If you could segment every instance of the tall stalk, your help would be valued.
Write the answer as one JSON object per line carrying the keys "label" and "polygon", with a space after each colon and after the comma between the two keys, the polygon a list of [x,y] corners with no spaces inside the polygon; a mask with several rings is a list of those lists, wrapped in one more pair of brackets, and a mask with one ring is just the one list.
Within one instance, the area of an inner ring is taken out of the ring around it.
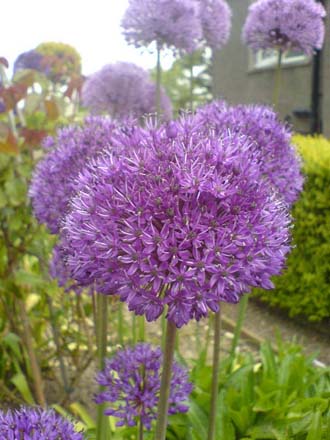
{"label": "tall stalk", "polygon": [[[96,300],[97,304],[97,339],[98,361],[98,365],[100,370],[104,369],[106,353],[107,351],[107,332],[108,310],[108,297],[105,295],[97,294]],[[109,423],[108,418],[104,413],[105,408],[105,404],[99,404],[97,410],[97,425],[96,440],[106,440],[110,439],[111,435],[109,427]],[[100,387],[100,391],[103,391],[103,387]]]}
{"label": "tall stalk", "polygon": [[145,320],[144,315],[143,315],[138,318],[139,326],[139,337],[138,335],[139,342],[144,342],[145,340]]}
{"label": "tall stalk", "polygon": [[62,379],[64,390],[66,395],[70,395],[71,389],[69,385],[69,381],[67,372],[64,360],[62,354],[61,350],[60,337],[58,329],[56,322],[56,317],[53,304],[52,298],[46,292],[46,299],[49,311],[51,328],[56,349],[56,352],[59,363],[60,370],[60,374]]}
{"label": "tall stalk", "polygon": [[241,298],[238,308],[239,306],[238,312],[238,316],[234,332],[234,336],[231,347],[229,359],[230,359],[229,368],[231,372],[233,365],[233,364],[235,357],[236,348],[237,348],[239,341],[243,325],[246,313],[246,311],[248,303],[248,298],[249,298],[247,294],[246,294]]}
{"label": "tall stalk", "polygon": [[144,426],[140,415],[139,419],[138,428],[138,440],[143,440],[144,438]]}
{"label": "tall stalk", "polygon": [[207,440],[215,440],[216,419],[217,411],[218,392],[219,382],[219,375],[220,353],[220,341],[221,319],[221,313],[220,309],[215,315],[214,328],[214,337],[213,354],[212,377],[211,398],[210,411],[209,422],[208,435]]}
{"label": "tall stalk", "polygon": [[176,325],[168,320],[166,334],[166,339],[163,362],[163,366],[161,380],[160,394],[158,408],[157,420],[155,436],[155,440],[165,440],[166,434],[167,422],[168,416],[169,398],[171,378],[173,360],[174,356],[175,343],[176,335]]}
{"label": "tall stalk", "polygon": [[157,56],[156,77],[156,113],[157,121],[160,121],[161,109],[161,60],[160,58],[161,50],[158,44],[157,47]]}
{"label": "tall stalk", "polygon": [[193,75],[194,59],[193,54],[190,54],[189,59],[189,64],[190,82],[190,91],[189,95],[190,105],[190,110],[192,113],[193,109],[194,93],[193,94],[194,82],[194,73]]}
{"label": "tall stalk", "polygon": [[124,341],[123,334],[124,330],[123,329],[123,305],[121,301],[119,301],[118,308],[118,315],[117,313],[118,321],[118,333],[119,343],[122,347],[124,345]]}
{"label": "tall stalk", "polygon": [[132,333],[132,345],[135,346],[137,342],[136,325],[137,325],[136,322],[137,321],[136,316],[133,312],[131,315]]}
{"label": "tall stalk", "polygon": [[273,104],[275,108],[277,108],[279,103],[280,92],[281,82],[281,71],[282,57],[283,53],[281,49],[279,49],[278,52],[277,66],[275,74],[275,79],[273,95]]}
{"label": "tall stalk", "polygon": [[25,341],[25,345],[27,350],[30,362],[34,385],[37,402],[39,405],[45,408],[46,406],[46,399],[45,399],[43,383],[41,372],[36,353],[35,351],[33,338],[30,324],[24,301],[18,298],[19,311],[24,333],[22,335]]}
{"label": "tall stalk", "polygon": [[[140,413],[138,423],[138,440],[143,440],[144,436],[144,426],[142,416],[142,411],[140,411]],[[145,367],[143,364],[141,367],[141,375],[143,379],[142,388],[142,393],[145,389],[146,382],[145,371]]]}

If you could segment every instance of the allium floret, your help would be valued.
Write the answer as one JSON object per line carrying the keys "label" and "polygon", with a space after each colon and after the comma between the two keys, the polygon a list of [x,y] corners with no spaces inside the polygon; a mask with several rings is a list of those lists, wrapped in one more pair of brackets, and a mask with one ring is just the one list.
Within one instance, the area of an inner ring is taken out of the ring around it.
{"label": "allium floret", "polygon": [[[97,374],[97,382],[106,389],[95,397],[96,403],[107,403],[108,407],[104,413],[118,418],[117,426],[135,426],[139,416],[145,428],[150,429],[152,421],[156,418],[160,387],[160,375],[162,363],[162,353],[160,348],[152,348],[149,344],[140,343],[133,347],[118,351],[114,357],[106,360],[105,369]],[[188,399],[193,385],[189,382],[187,370],[174,361],[172,371],[169,398],[169,414],[183,413],[187,411],[188,407],[185,403]]]}
{"label": "allium floret", "polygon": [[180,51],[193,52],[197,47],[197,43],[201,39],[202,33],[201,24],[198,15],[198,0],[129,0],[129,5],[122,20],[123,33],[128,43],[136,46],[134,47],[148,47],[154,42],[158,49],[168,48]]}
{"label": "allium floret", "polygon": [[229,130],[232,132],[237,132],[249,137],[254,144],[255,142],[260,150],[260,167],[262,172],[272,183],[288,205],[290,205],[296,201],[303,187],[303,177],[301,173],[301,159],[292,143],[292,133],[288,125],[280,121],[278,115],[272,108],[261,105],[240,105],[231,107],[227,105],[222,101],[216,101],[198,110],[197,117],[206,127],[220,134],[225,130]]}
{"label": "allium floret", "polygon": [[232,10],[225,0],[199,0],[200,6],[200,16],[203,33],[203,37],[209,47],[215,50],[218,50],[227,43],[230,35]]}
{"label": "allium floret", "polygon": [[0,440],[43,440],[47,439],[52,440],[83,440],[83,435],[75,430],[74,426],[69,420],[65,419],[53,410],[46,410],[39,408],[25,407],[15,410],[8,410],[4,411],[0,410]]}
{"label": "allium floret", "polygon": [[321,49],[324,41],[325,27],[323,20],[326,14],[324,7],[321,3],[314,0],[258,0],[250,6],[247,18],[243,28],[242,36],[245,43],[254,50],[265,49],[278,49],[283,51],[290,50],[302,51],[308,55],[312,54],[315,49]]}
{"label": "allium floret", "polygon": [[180,327],[192,319],[198,320],[208,315],[209,310],[218,311],[220,301],[237,302],[242,294],[250,291],[252,286],[273,288],[270,277],[280,272],[290,247],[288,228],[290,221],[285,204],[279,199],[260,169],[260,153],[254,142],[240,133],[212,133],[212,129],[206,133],[202,123],[193,118],[188,117],[159,128],[142,129],[138,127],[123,136],[122,144],[126,146],[121,155],[116,156],[109,150],[87,167],[80,176],[80,191],[72,201],[71,211],[65,219],[63,233],[70,249],[67,263],[72,277],[82,286],[94,285],[98,292],[106,294],[119,294],[122,301],[127,301],[129,309],[151,321],[157,319],[167,307],[167,318]]}
{"label": "allium floret", "polygon": [[92,157],[97,154],[107,145],[111,142],[111,137],[115,127],[114,123],[108,119],[99,117],[91,117],[86,119],[84,126],[72,126],[60,129],[55,137],[51,136],[45,139],[44,146],[47,151],[45,156],[40,161],[37,165],[32,177],[29,193],[32,202],[34,213],[39,222],[47,225],[47,226],[52,233],[58,233],[62,218],[66,213],[68,204],[75,191],[75,179],[85,164],[88,158]]}
{"label": "allium floret", "polygon": [[[130,116],[139,118],[146,114],[154,113],[156,110],[156,85],[152,82],[148,73],[142,68],[131,63],[123,62],[107,65],[99,71],[90,76],[85,82],[82,89],[82,103],[94,113],[98,114],[106,112],[114,118],[119,119],[126,118]],[[163,88],[161,88],[161,108],[164,120],[171,119],[172,113],[172,107],[170,99],[166,94]]]}

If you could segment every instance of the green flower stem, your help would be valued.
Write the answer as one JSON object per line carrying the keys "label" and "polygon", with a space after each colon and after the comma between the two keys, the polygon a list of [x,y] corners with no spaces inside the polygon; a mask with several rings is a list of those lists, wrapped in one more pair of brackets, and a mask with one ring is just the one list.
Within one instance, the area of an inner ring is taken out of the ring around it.
{"label": "green flower stem", "polygon": [[220,310],[215,314],[214,329],[214,336],[213,355],[212,376],[211,399],[209,421],[208,436],[208,440],[216,440],[215,436],[216,422],[217,408],[217,404],[219,389],[219,375],[220,353],[220,341],[221,319],[221,312]]}
{"label": "green flower stem", "polygon": [[166,322],[165,313],[163,312],[161,316],[161,347],[163,352],[165,351],[166,337]]}
{"label": "green flower stem", "polygon": [[56,347],[56,354],[59,361],[60,373],[62,380],[65,393],[68,396],[72,390],[69,385],[68,375],[67,372],[64,360],[62,355],[61,348],[59,331],[57,326],[55,310],[54,310],[52,298],[47,294],[45,295],[49,311],[50,319],[50,323],[53,335],[54,342]]}
{"label": "green flower stem", "polygon": [[135,346],[137,342],[136,326],[137,324],[136,315],[133,313],[131,314],[132,318],[132,342],[133,346]]}
{"label": "green flower stem", "polygon": [[123,305],[121,301],[119,301],[118,308],[118,315],[117,313],[118,321],[118,333],[119,343],[122,347],[124,345],[124,341],[123,334],[124,330],[123,329]]}
{"label": "green flower stem", "polygon": [[29,358],[32,375],[34,383],[34,386],[37,402],[41,407],[46,408],[47,404],[46,399],[44,393],[44,386],[40,367],[38,361],[34,345],[34,342],[30,323],[29,318],[24,301],[20,299],[17,299],[18,304],[19,308],[20,318],[22,323],[23,331],[23,337]]}
{"label": "green flower stem", "polygon": [[[107,333],[108,311],[108,297],[105,295],[97,294],[96,300],[97,304],[97,338],[98,360],[98,365],[100,370],[104,369],[106,353],[107,351]],[[97,425],[96,440],[107,440],[111,438],[111,435],[109,427],[109,422],[108,418],[104,413],[105,408],[105,404],[99,404],[97,410]],[[103,391],[103,387],[100,387],[100,391]]]}
{"label": "green flower stem", "polygon": [[190,111],[193,111],[193,107],[194,95],[193,91],[194,85],[194,76],[193,72],[194,64],[194,58],[192,53],[189,58],[190,58],[189,66],[190,78],[190,95],[189,93],[190,101]]}
{"label": "green flower stem", "polygon": [[138,440],[143,440],[144,438],[144,428],[141,416],[139,417],[138,430]]}
{"label": "green flower stem", "polygon": [[166,336],[166,341],[164,354],[163,365],[161,380],[160,394],[158,408],[157,420],[155,436],[155,440],[165,440],[166,434],[168,414],[170,386],[172,369],[174,354],[176,334],[176,327],[174,323],[168,321],[167,325]]}
{"label": "green flower stem", "polygon": [[277,109],[279,102],[280,93],[281,81],[281,71],[282,57],[283,53],[281,49],[278,50],[278,55],[277,66],[275,74],[275,79],[273,97],[273,104],[276,109]]}
{"label": "green flower stem", "polygon": [[248,303],[248,298],[249,298],[247,294],[245,294],[241,299],[239,305],[238,316],[234,332],[234,336],[231,347],[229,359],[230,359],[229,367],[231,372],[233,365],[236,351],[239,341],[246,313],[246,311]]}
{"label": "green flower stem", "polygon": [[160,120],[161,108],[161,61],[160,57],[161,51],[160,47],[157,46],[157,58],[156,77],[156,111],[157,115],[156,116],[158,121]]}
{"label": "green flower stem", "polygon": [[[141,413],[140,414],[138,422],[138,440],[143,440],[144,436],[144,426]],[[146,382],[145,371],[145,366],[143,365],[139,368],[141,368],[141,375],[143,379],[142,391],[146,390],[145,389]]]}
{"label": "green flower stem", "polygon": [[145,337],[145,320],[144,315],[143,315],[138,318],[139,324],[139,342],[144,342],[146,338]]}

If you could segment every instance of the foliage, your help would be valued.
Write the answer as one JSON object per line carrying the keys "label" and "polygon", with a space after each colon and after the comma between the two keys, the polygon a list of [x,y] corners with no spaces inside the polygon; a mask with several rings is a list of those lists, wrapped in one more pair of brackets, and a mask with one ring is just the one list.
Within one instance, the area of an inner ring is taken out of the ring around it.
{"label": "foliage", "polygon": [[[85,368],[90,356],[86,356],[86,352],[89,348],[86,333],[81,332],[84,305],[72,311],[72,300],[69,296],[63,297],[63,293],[48,276],[48,258],[54,243],[54,237],[50,237],[46,230],[38,224],[32,215],[27,191],[31,174],[37,159],[42,153],[40,146],[42,139],[58,125],[68,121],[65,115],[76,116],[72,111],[72,103],[68,97],[54,93],[49,80],[39,72],[31,70],[17,71],[12,81],[8,80],[5,70],[7,66],[5,60],[0,59],[0,75],[2,79],[0,94],[5,105],[0,115],[0,377],[0,400],[12,400],[17,403],[24,401],[30,404],[39,401],[37,387],[41,393],[42,384],[38,375],[38,361],[45,372],[58,367],[59,348],[53,339],[55,326],[62,326],[64,330],[58,340],[64,354],[70,357],[77,369]],[[71,340],[75,340],[74,347],[70,344]]]}
{"label": "foliage", "polygon": [[[224,440],[327,440],[330,426],[330,369],[313,367],[313,357],[305,357],[301,348],[293,343],[284,343],[279,339],[276,350],[266,341],[255,358],[250,354],[235,354],[234,367],[230,370],[231,362],[229,357],[224,359],[221,365],[217,418],[217,426],[216,439]],[[205,350],[202,350],[192,369],[191,378],[194,384],[194,390],[189,403],[189,413],[170,416],[166,440],[203,440],[207,439],[208,411],[210,404],[210,388],[212,367],[205,363]],[[89,440],[95,439],[95,423],[82,406],[76,403],[71,405],[70,410],[79,418],[84,427],[86,436]],[[108,417],[112,432],[112,438],[125,440],[134,439],[138,428],[116,427],[113,417]],[[154,436],[146,431],[144,438],[148,440]]]}
{"label": "foliage", "polygon": [[256,295],[273,306],[278,306],[289,311],[290,316],[302,315],[310,321],[319,321],[330,317],[330,171],[330,141],[320,137],[312,137],[296,136],[295,141],[302,155],[304,163],[303,169],[306,176],[304,190],[299,201],[295,205],[292,212],[295,222],[295,226],[293,230],[293,242],[294,248],[288,259],[288,267],[283,276],[275,279],[276,290],[272,292],[255,291]]}
{"label": "foliage", "polygon": [[[190,109],[191,90],[190,77],[190,73],[191,65],[193,65],[193,98],[194,108],[211,100],[211,87],[210,64],[210,55],[209,51],[203,51],[199,50],[190,55],[186,55],[176,60],[170,69],[162,71],[162,77],[161,82],[173,104],[174,110],[177,113],[181,111]],[[154,70],[153,75],[154,79],[157,77]]]}
{"label": "foliage", "polygon": [[[216,439],[247,440],[265,439],[283,440],[287,439],[314,440],[326,439],[329,431],[330,409],[329,401],[330,393],[330,369],[318,369],[313,366],[312,359],[304,356],[300,347],[292,344],[279,344],[278,356],[268,342],[261,346],[259,355],[260,361],[253,359],[251,355],[236,356],[233,371],[228,371],[229,359],[224,360],[221,368]],[[180,418],[170,417],[168,440],[181,439],[204,440],[207,436],[207,424],[210,393],[211,367],[204,364],[201,356],[191,373],[195,387],[189,412]]]}

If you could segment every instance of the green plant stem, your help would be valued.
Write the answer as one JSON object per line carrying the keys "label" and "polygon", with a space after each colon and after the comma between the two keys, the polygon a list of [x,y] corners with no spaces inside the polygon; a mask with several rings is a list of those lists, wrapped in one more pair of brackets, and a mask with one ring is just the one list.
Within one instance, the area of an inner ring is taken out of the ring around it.
{"label": "green plant stem", "polygon": [[175,350],[179,356],[180,354],[180,343],[179,332],[176,333],[175,344]]}
{"label": "green plant stem", "polygon": [[23,329],[23,336],[25,343],[30,362],[32,375],[33,376],[34,386],[37,402],[41,406],[45,408],[46,406],[46,399],[45,399],[43,383],[41,372],[34,347],[34,343],[29,320],[24,301],[18,298],[19,309],[20,313],[20,318],[22,323]]}
{"label": "green plant stem", "polygon": [[162,313],[161,318],[161,346],[163,352],[165,350],[166,338],[166,322],[165,313]]}
{"label": "green plant stem", "polygon": [[89,327],[87,323],[86,313],[85,312],[84,307],[81,300],[81,297],[77,297],[79,298],[78,303],[78,309],[82,324],[83,330],[86,335],[87,340],[87,344],[89,353],[93,353],[93,342],[91,332]]}
{"label": "green plant stem", "polygon": [[138,429],[138,440],[143,440],[144,438],[144,428],[142,420],[142,419],[141,415],[139,418]]}
{"label": "green plant stem", "polygon": [[193,72],[194,64],[194,58],[192,53],[189,58],[189,63],[190,81],[190,109],[191,113],[193,110],[194,92],[193,94],[194,82],[194,76]]}
{"label": "green plant stem", "polygon": [[215,440],[215,430],[216,426],[217,406],[218,397],[219,379],[219,375],[220,353],[220,341],[221,319],[221,312],[220,310],[215,314],[214,329],[214,336],[213,355],[212,376],[211,399],[209,420],[208,435],[208,440]]}
{"label": "green plant stem", "polygon": [[124,345],[123,330],[123,305],[121,301],[119,301],[118,308],[118,333],[119,343],[122,347]]}
{"label": "green plant stem", "polygon": [[161,51],[160,47],[157,44],[157,56],[156,77],[156,111],[157,115],[156,116],[158,121],[160,120],[161,110],[161,61],[160,57]]}
{"label": "green plant stem", "polygon": [[279,102],[280,93],[281,81],[281,71],[282,57],[283,53],[281,49],[278,50],[278,55],[277,66],[275,74],[275,80],[273,96],[273,104],[275,108],[276,109],[277,109]]}
{"label": "green plant stem", "polygon": [[165,440],[166,434],[167,423],[168,415],[169,397],[171,377],[172,367],[174,354],[176,333],[176,328],[175,324],[168,320],[166,334],[166,341],[164,353],[162,374],[161,379],[160,395],[159,399],[157,419],[155,435],[155,440]]}
{"label": "green plant stem", "polygon": [[238,316],[234,332],[234,335],[231,347],[229,359],[230,359],[229,367],[231,372],[232,369],[235,357],[236,350],[238,345],[242,330],[246,313],[246,311],[248,303],[248,298],[249,298],[247,294],[245,294],[241,299],[239,305]]}
{"label": "green plant stem", "polygon": [[144,342],[145,340],[145,320],[144,316],[140,316],[138,319],[139,323],[139,342]]}
{"label": "green plant stem", "polygon": [[131,315],[132,316],[131,320],[132,318],[132,344],[135,345],[136,345],[137,340],[136,329],[136,316],[133,312]]}
{"label": "green plant stem", "polygon": [[62,379],[64,390],[67,395],[72,391],[69,385],[68,377],[63,357],[61,352],[61,348],[59,332],[57,326],[55,313],[53,305],[52,298],[46,293],[46,299],[49,311],[51,328],[52,330],[54,342],[55,343],[58,360],[59,362],[60,372]]}
{"label": "green plant stem", "polygon": [[[107,351],[107,333],[108,311],[108,298],[107,295],[97,294],[96,300],[97,304],[97,338],[98,360],[98,365],[100,370],[104,369],[106,353]],[[106,440],[110,439],[111,435],[110,434],[108,417],[104,414],[105,404],[100,404],[97,408],[97,425],[96,440]],[[100,387],[100,391],[103,391],[103,387]]]}

